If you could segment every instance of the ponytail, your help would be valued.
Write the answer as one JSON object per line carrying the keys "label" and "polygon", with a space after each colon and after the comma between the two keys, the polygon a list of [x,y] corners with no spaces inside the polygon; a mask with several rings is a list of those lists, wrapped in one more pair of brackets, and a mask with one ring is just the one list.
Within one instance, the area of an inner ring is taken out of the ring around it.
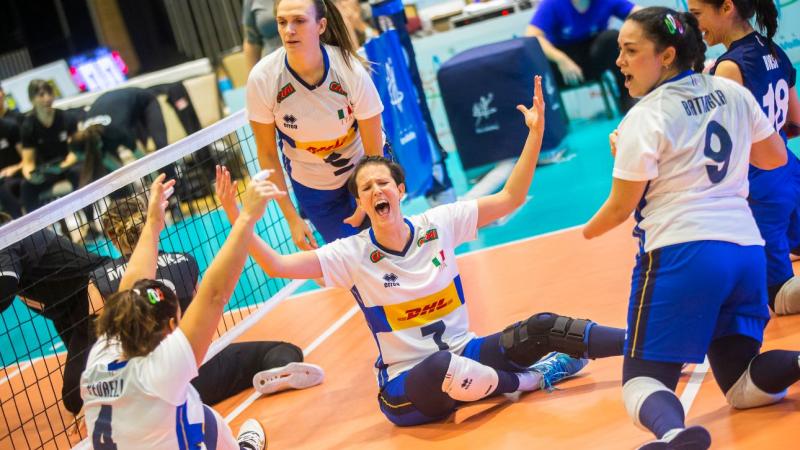
{"label": "ponytail", "polygon": [[[772,46],[772,41],[777,31],[778,23],[778,12],[773,0],[754,0],[754,7],[757,25],[766,36]],[[746,1],[748,0],[739,0],[739,2]]]}
{"label": "ponytail", "polygon": [[170,319],[177,319],[178,300],[174,292],[161,282],[153,280],[140,280],[135,283],[132,289],[116,293],[109,298],[95,323],[96,331],[98,336],[105,336],[110,341],[118,341],[122,348],[124,356],[128,359],[147,355],[155,349],[164,338],[168,329]]}
{"label": "ponytail", "polygon": [[99,124],[94,124],[77,133],[73,137],[72,145],[82,147],[84,155],[84,163],[79,178],[79,187],[82,187],[99,178],[107,174],[108,172],[103,165],[102,135],[104,130],[104,126]]}
{"label": "ponytail", "polygon": [[647,38],[655,44],[656,51],[660,52],[669,47],[675,48],[676,54],[674,64],[679,71],[691,69],[697,72],[702,72],[704,66],[706,46],[700,31],[697,19],[691,14],[685,12],[681,13],[665,7],[648,7],[632,13],[627,19],[638,23],[642,28]]}

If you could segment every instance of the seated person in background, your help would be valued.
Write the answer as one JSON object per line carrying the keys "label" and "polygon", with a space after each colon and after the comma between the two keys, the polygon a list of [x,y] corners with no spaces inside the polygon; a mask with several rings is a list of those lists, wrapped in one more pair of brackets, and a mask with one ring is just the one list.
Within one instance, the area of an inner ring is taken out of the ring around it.
{"label": "seated person in background", "polygon": [[[192,380],[192,385],[196,388],[204,404],[214,404],[252,387],[264,395],[288,389],[304,389],[321,383],[325,375],[321,367],[303,362],[303,351],[293,344],[282,342],[258,341],[232,343],[200,367],[198,377]],[[123,256],[114,260],[109,260],[95,270],[93,277],[96,289],[89,288],[93,309],[98,310],[106,300],[119,290],[119,285],[135,247],[143,230],[147,208],[140,200],[134,197],[114,202],[103,217],[103,231]],[[171,253],[159,251],[155,279],[167,286],[176,294],[181,312],[185,312],[195,295],[199,272],[198,264],[190,253]]]}
{"label": "seated person in background", "polygon": [[[93,102],[86,115],[86,119],[81,125],[81,129],[87,131],[74,142],[85,149],[86,159],[81,179],[81,186],[101,177],[122,165],[123,151],[128,150],[134,152],[140,147],[137,143],[137,138],[142,144],[142,149],[147,149],[149,139],[152,139],[156,150],[167,146],[167,134],[165,122],[156,95],[144,89],[135,87],[129,87],[103,93]],[[174,178],[174,169],[170,166],[164,171],[169,178]]]}
{"label": "seated person in background", "polygon": [[4,119],[11,120],[15,121],[18,125],[21,125],[24,117],[24,115],[17,110],[9,108],[6,102],[6,97],[4,89],[0,85],[0,119]]}
{"label": "seated person in background", "polygon": [[21,129],[22,153],[22,174],[25,179],[21,187],[21,196],[24,207],[28,213],[42,205],[40,195],[49,189],[58,181],[68,179],[74,188],[78,188],[81,166],[76,155],[69,147],[69,141],[77,131],[77,122],[73,117],[58,109],[53,108],[54,94],[53,87],[44,80],[37,79],[31,81],[28,87],[29,97],[34,107],[33,111],[25,117]]}
{"label": "seated person in background", "polygon": [[[89,325],[89,307],[87,287],[90,282],[90,274],[107,259],[87,251],[81,246],[74,244],[68,239],[55,233],[49,228],[44,228],[0,251],[0,312],[6,311],[17,295],[31,309],[52,321],[58,335],[67,350],[67,357],[63,370],[62,400],[65,408],[74,415],[80,411],[81,402],[78,386],[80,375],[85,366],[91,340]],[[8,215],[0,213],[0,226],[12,219]],[[33,352],[39,348],[30,348]]]}
{"label": "seated person in background", "polygon": [[19,124],[12,118],[0,118],[0,210],[9,214],[15,219],[22,215],[20,200],[20,189],[23,179],[21,173],[21,148]]}
{"label": "seated person in background", "polygon": [[608,29],[609,19],[614,16],[622,20],[638,8],[628,0],[541,0],[526,30],[525,36],[534,36],[538,38],[545,55],[550,62],[558,85],[562,87],[579,85],[586,80],[599,80],[604,71],[609,70],[614,74],[620,96],[619,103],[620,109],[623,114],[635,103],[624,86],[624,78],[615,65],[618,52],[617,40],[618,30]]}

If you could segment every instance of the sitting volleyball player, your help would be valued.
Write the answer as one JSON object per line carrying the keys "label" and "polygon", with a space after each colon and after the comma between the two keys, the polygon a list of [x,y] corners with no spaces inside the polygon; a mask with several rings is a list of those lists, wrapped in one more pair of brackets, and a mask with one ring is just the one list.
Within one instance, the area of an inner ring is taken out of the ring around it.
{"label": "sitting volleyball player", "polygon": [[749,164],[768,171],[787,163],[786,146],[749,91],[729,79],[701,74],[706,47],[694,16],[655,6],[632,13],[622,26],[619,36],[620,53],[617,61],[631,96],[640,99],[619,125],[610,196],[583,230],[585,238],[595,238],[627,221],[633,211],[637,221],[634,231],[640,245],[632,278],[628,312],[628,329],[622,375],[624,403],[634,422],[650,430],[659,440],[644,445],[641,449],[707,449],[712,442],[708,431],[699,425],[686,428],[684,408],[675,393],[683,362],[702,363],[706,354],[715,379],[730,405],[739,410],[777,403],[785,396],[787,387],[800,379],[800,352],[775,350],[759,353],[768,318],[765,246],[747,202]]}
{"label": "sitting volleyball player", "polygon": [[[404,175],[400,166],[382,157],[368,156],[358,162],[348,182],[348,188],[371,221],[371,228],[356,235],[333,241],[316,250],[281,256],[260,239],[255,239],[250,249],[254,258],[271,277],[308,279],[323,277],[326,285],[349,289],[356,299],[379,346],[378,379],[380,387],[379,406],[390,421],[403,427],[444,419],[461,402],[475,401],[491,395],[536,389],[576,373],[587,363],[584,359],[621,354],[624,330],[599,326],[590,321],[542,313],[508,327],[503,332],[480,338],[468,330],[468,317],[454,248],[475,237],[478,229],[514,211],[525,201],[535,169],[544,127],[544,106],[540,77],[536,76],[534,105],[530,110],[519,105],[530,131],[521,155],[502,191],[476,200],[439,206],[421,215],[405,218],[400,209]],[[225,170],[218,168],[217,190],[229,219],[236,220],[235,188]]]}
{"label": "sitting volleyball player", "polygon": [[[303,351],[295,345],[283,342],[258,341],[254,342],[236,342],[227,346],[198,369],[199,376],[191,381],[204,403],[214,404],[252,387],[265,395],[291,388],[300,389],[310,387],[322,382],[325,374],[319,366],[303,362]],[[143,230],[145,207],[137,196],[113,202],[103,217],[103,226],[105,234],[121,253],[122,257],[107,261],[94,271],[94,283],[89,289],[95,311],[99,309],[96,304],[116,293],[128,261]],[[183,315],[195,295],[199,272],[198,264],[189,252],[159,252],[155,279],[167,285],[176,295]]]}
{"label": "sitting volleyball player", "polygon": [[224,309],[237,283],[247,257],[247,248],[252,238],[254,225],[262,215],[268,200],[284,194],[267,181],[252,182],[244,195],[244,209],[221,248],[207,270],[195,297],[183,317],[176,296],[166,285],[156,280],[159,234],[164,227],[165,210],[174,181],[164,182],[163,174],[152,184],[146,222],[119,287],[120,291],[109,298],[97,320],[98,341],[92,348],[81,382],[88,432],[95,450],[134,448],[159,449],[194,448],[263,450],[265,443],[264,431],[256,420],[250,419],[243,424],[237,442],[223,419],[203,403],[189,381],[196,376],[216,330]]}

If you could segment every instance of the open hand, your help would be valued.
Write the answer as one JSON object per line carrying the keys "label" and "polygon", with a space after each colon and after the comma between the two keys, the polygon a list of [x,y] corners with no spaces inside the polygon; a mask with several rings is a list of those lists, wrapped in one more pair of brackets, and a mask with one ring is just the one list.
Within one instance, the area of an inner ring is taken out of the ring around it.
{"label": "open hand", "polygon": [[166,180],[166,174],[160,174],[151,185],[148,203],[147,218],[147,222],[157,227],[159,231],[164,228],[165,215],[165,211],[168,205],[168,199],[174,190],[175,180]]}
{"label": "open hand", "polygon": [[533,105],[529,109],[522,105],[517,105],[517,108],[524,116],[526,124],[530,130],[536,132],[539,136],[543,135],[545,116],[544,117],[545,112],[544,108],[545,106],[542,88],[542,77],[538,74],[534,79],[535,84],[534,89]]}

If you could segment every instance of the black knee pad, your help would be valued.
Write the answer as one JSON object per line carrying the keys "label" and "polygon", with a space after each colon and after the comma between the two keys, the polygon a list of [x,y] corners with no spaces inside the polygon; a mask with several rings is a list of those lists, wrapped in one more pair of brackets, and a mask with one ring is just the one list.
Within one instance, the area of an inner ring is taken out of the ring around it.
{"label": "black knee pad", "polygon": [[585,333],[588,325],[593,322],[583,319],[576,319],[551,313],[540,313],[532,316],[528,319],[505,328],[501,337],[501,343],[506,354],[511,361],[521,366],[530,366],[548,353],[554,351],[564,353],[577,358],[584,357],[587,351],[587,346],[585,342]]}

